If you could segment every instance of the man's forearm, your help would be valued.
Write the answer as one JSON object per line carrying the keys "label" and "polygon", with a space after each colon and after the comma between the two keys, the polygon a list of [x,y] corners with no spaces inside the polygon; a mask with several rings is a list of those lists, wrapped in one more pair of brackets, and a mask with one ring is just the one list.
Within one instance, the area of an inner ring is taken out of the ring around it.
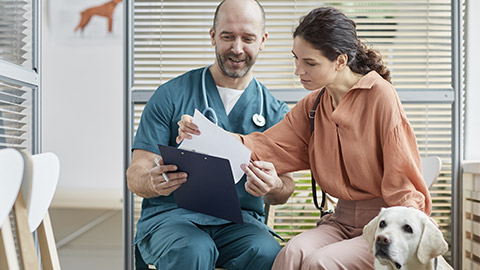
{"label": "man's forearm", "polygon": [[158,196],[158,194],[153,188],[153,186],[149,180],[149,170],[141,166],[137,165],[133,165],[128,168],[127,173],[127,181],[129,190],[139,196],[145,198],[149,198]]}

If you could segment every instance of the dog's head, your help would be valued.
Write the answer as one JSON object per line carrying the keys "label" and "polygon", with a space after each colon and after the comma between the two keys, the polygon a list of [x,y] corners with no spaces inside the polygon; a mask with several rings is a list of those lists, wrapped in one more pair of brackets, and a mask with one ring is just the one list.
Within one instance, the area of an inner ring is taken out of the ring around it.
{"label": "dog's head", "polygon": [[375,258],[383,265],[389,265],[394,269],[408,269],[410,265],[426,265],[430,259],[434,258],[442,254],[448,250],[448,245],[444,239],[441,232],[425,213],[421,211],[411,208],[403,207],[391,207],[389,208],[382,208],[378,216],[369,222],[363,229],[363,234],[374,253]]}

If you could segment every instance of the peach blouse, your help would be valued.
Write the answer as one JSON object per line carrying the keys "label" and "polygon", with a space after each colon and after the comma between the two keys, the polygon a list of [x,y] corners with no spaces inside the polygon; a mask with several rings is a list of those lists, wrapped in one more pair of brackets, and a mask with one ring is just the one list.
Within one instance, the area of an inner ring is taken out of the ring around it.
{"label": "peach blouse", "polygon": [[326,90],[316,110],[314,131],[311,135],[309,114],[320,91],[314,91],[301,100],[279,123],[262,133],[257,132],[241,136],[244,143],[252,152],[252,159],[272,162],[279,173],[310,169],[320,187],[329,194],[342,200],[364,200],[380,197],[390,206],[411,206],[431,214],[431,196],[422,177],[420,158],[413,130],[408,121],[394,87],[373,70],[362,78],[346,94],[334,110],[330,94]]}

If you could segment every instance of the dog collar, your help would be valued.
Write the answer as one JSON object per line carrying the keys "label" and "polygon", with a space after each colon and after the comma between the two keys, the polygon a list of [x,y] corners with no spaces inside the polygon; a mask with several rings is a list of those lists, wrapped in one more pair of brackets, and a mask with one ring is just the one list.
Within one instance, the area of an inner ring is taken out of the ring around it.
{"label": "dog collar", "polygon": [[436,270],[438,267],[438,257],[435,257],[434,262],[434,269]]}

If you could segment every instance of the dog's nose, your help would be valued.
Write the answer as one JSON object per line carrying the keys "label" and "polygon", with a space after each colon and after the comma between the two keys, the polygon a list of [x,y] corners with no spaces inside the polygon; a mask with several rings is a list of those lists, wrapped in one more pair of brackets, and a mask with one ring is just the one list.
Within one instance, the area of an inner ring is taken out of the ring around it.
{"label": "dog's nose", "polygon": [[376,239],[376,243],[380,245],[389,245],[391,241],[390,240],[388,236],[382,235],[378,235]]}

